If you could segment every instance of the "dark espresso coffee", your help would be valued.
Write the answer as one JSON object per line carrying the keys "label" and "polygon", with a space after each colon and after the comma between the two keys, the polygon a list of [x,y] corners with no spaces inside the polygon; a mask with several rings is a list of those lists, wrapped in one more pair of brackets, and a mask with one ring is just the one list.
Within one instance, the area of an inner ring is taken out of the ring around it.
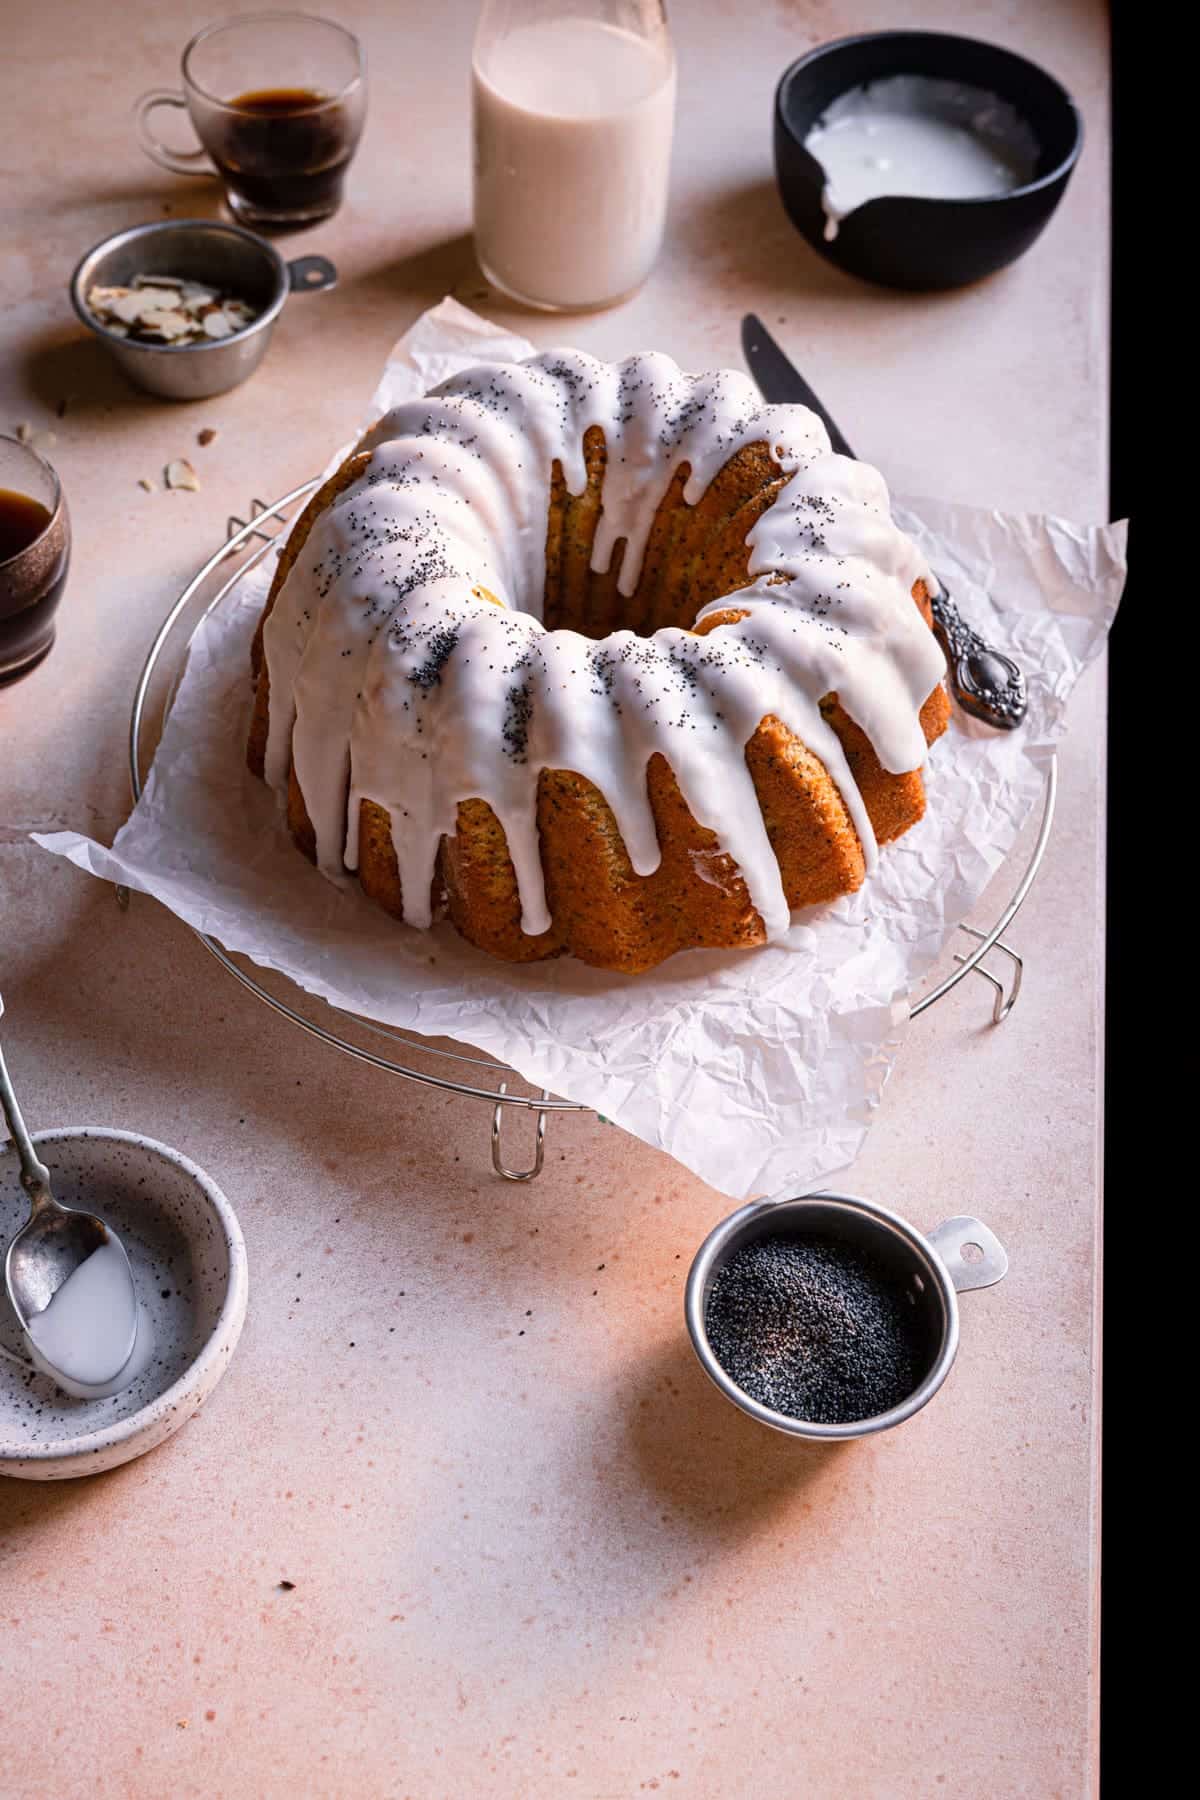
{"label": "dark espresso coffee", "polygon": [[48,508],[28,495],[0,487],[0,682],[32,665],[51,647],[54,635],[53,620],[65,582],[69,563],[69,538],[63,514],[56,523]]}
{"label": "dark espresso coffee", "polygon": [[5,488],[0,488],[0,564],[16,556],[33,544],[51,521],[51,514],[45,506],[30,496]]}
{"label": "dark espresso coffee", "polygon": [[277,88],[248,91],[227,102],[221,113],[207,120],[206,145],[226,184],[233,211],[257,224],[313,222],[334,213],[341,201],[345,173],[356,148],[358,131],[345,104],[309,88]]}

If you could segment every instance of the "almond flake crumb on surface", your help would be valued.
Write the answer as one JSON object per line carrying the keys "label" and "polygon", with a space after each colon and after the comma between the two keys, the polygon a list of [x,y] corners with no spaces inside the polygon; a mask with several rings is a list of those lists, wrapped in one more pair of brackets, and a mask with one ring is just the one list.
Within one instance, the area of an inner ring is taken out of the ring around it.
{"label": "almond flake crumb on surface", "polygon": [[181,458],[170,461],[165,470],[165,484],[168,488],[199,491],[200,485],[195,470],[188,460]]}
{"label": "almond flake crumb on surface", "polygon": [[138,479],[138,486],[147,492],[152,492],[156,491],[154,483],[147,478],[143,477]]}
{"label": "almond flake crumb on surface", "polygon": [[28,421],[21,421],[13,427],[16,440],[40,453],[53,448],[57,443],[57,437],[54,432],[46,429],[37,429]]}
{"label": "almond flake crumb on surface", "polygon": [[204,427],[197,435],[197,442],[201,447],[206,446],[212,442],[218,434],[216,428],[210,427]]}

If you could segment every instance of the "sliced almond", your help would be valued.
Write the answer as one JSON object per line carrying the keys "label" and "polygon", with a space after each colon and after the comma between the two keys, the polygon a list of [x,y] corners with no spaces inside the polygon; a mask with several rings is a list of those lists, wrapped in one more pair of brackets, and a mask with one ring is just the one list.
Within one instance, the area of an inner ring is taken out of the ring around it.
{"label": "sliced almond", "polygon": [[148,479],[143,477],[138,479],[138,486],[148,493],[155,491],[155,484]]}
{"label": "sliced almond", "polygon": [[202,325],[205,336],[215,340],[232,336],[236,327],[230,323],[224,311],[218,308],[205,315]]}
{"label": "sliced almond", "polygon": [[198,432],[197,437],[197,443],[202,447],[206,446],[212,442],[217,436],[217,428],[205,427]]}
{"label": "sliced almond", "polygon": [[140,322],[143,329],[150,332],[154,332],[169,340],[179,339],[187,335],[192,329],[190,320],[181,312],[167,309],[147,313]]}
{"label": "sliced almond", "polygon": [[87,306],[94,311],[98,311],[110,309],[115,300],[127,292],[125,288],[98,285],[92,287],[87,293]]}
{"label": "sliced almond", "polygon": [[167,465],[165,471],[165,483],[168,488],[199,491],[200,485],[195,471],[188,460],[180,458],[174,460]]}
{"label": "sliced almond", "polygon": [[20,421],[15,428],[15,435],[18,441],[24,444],[29,444],[33,435],[33,427],[27,421]]}
{"label": "sliced almond", "polygon": [[179,290],[160,285],[149,285],[139,290],[136,290],[143,308],[153,310],[178,308],[180,304],[180,295]]}
{"label": "sliced almond", "polygon": [[110,310],[120,321],[131,325],[143,320],[152,313],[174,307],[178,297],[173,291],[163,288],[148,287],[141,290],[132,290],[116,297],[110,304]]}
{"label": "sliced almond", "polygon": [[123,323],[130,324],[140,318],[145,304],[141,295],[129,290],[112,290],[103,301],[94,307],[99,317],[105,320],[118,320]]}

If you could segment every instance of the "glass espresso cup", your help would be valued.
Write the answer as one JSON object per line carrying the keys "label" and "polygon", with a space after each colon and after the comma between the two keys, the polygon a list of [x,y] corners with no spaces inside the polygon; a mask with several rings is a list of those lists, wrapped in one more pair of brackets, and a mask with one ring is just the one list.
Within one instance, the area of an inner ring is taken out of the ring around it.
{"label": "glass espresso cup", "polygon": [[[176,174],[208,174],[215,166],[234,217],[251,228],[283,230],[311,225],[334,215],[341,202],[345,175],[358,145],[366,110],[365,60],[357,38],[335,22],[300,13],[272,13],[228,19],[201,30],[186,47],[182,59],[183,92],[160,88],[143,95],[134,108],[140,142],[150,158]],[[186,110],[202,148],[180,151],[161,142],[154,133],[150,116],[160,106]]]}
{"label": "glass espresso cup", "polygon": [[67,505],[56,472],[34,450],[14,439],[0,434],[0,686],[35,666],[50,650],[55,638],[55,616],[67,575],[70,551],[70,532]]}

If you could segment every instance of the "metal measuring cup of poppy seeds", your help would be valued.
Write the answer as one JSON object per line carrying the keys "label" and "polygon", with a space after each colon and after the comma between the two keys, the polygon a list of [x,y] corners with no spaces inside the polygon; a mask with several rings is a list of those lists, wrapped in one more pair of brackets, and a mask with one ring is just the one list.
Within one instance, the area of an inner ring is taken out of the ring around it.
{"label": "metal measuring cup of poppy seeds", "polygon": [[958,1293],[998,1283],[1008,1270],[1008,1255],[988,1227],[973,1217],[956,1215],[924,1234],[901,1216],[868,1200],[831,1193],[751,1202],[725,1219],[708,1235],[692,1262],[685,1293],[685,1317],[693,1348],[710,1379],[743,1412],[778,1431],[811,1441],[839,1441],[866,1436],[900,1425],[929,1402],[947,1377],[959,1345]]}

